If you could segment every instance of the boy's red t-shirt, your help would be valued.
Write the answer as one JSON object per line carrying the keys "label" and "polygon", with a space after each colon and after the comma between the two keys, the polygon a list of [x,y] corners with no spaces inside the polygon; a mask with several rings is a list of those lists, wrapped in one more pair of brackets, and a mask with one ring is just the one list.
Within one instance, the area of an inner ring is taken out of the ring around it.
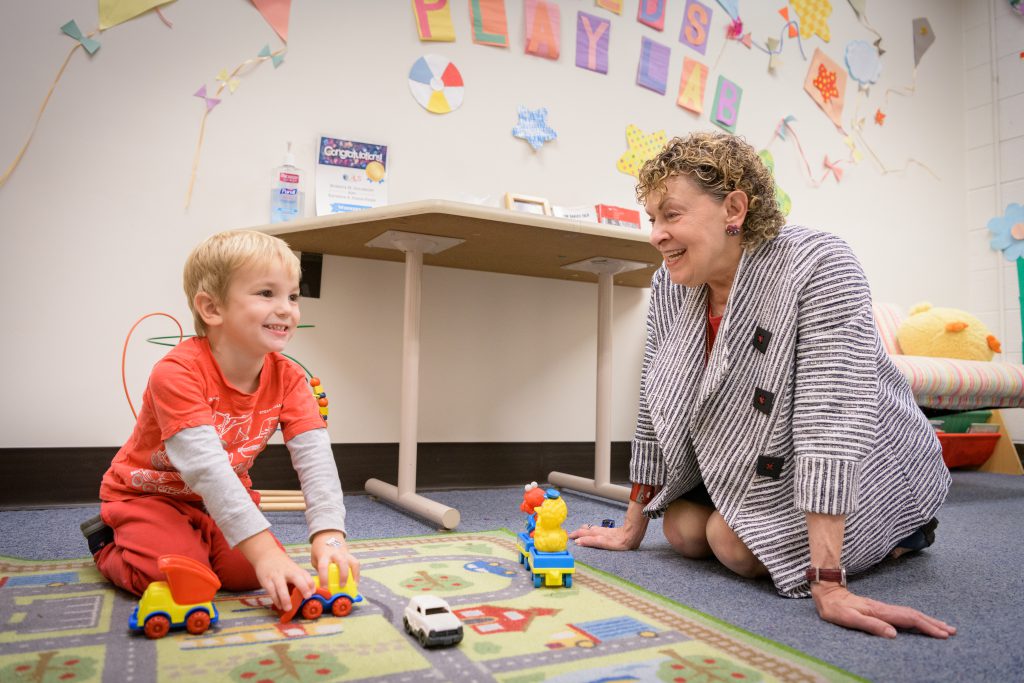
{"label": "boy's red t-shirt", "polygon": [[233,469],[248,490],[252,484],[248,471],[280,423],[286,441],[304,432],[324,426],[313,394],[300,367],[277,352],[266,355],[257,390],[247,395],[228,384],[214,358],[206,338],[194,337],[179,344],[155,365],[146,388],[135,428],[130,438],[117,453],[102,480],[100,494],[101,501],[117,501],[155,494],[172,496],[184,500],[197,501],[201,498],[187,486],[169,461],[163,442],[183,429],[212,424],[220,438]]}

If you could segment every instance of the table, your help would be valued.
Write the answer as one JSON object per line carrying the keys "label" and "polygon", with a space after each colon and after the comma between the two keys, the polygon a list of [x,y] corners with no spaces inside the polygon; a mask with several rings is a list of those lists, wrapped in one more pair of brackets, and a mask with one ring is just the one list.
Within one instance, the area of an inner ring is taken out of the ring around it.
{"label": "table", "polygon": [[597,382],[594,479],[551,471],[548,483],[624,502],[628,501],[629,488],[610,484],[610,424],[612,349],[612,285],[646,287],[662,258],[643,233],[631,229],[443,200],[424,200],[265,226],[256,229],[281,237],[296,251],[405,262],[405,277],[401,406],[398,479],[397,486],[372,478],[365,483],[367,492],[452,530],[458,526],[460,512],[416,494],[420,308],[422,267],[426,265],[586,282],[598,283]]}

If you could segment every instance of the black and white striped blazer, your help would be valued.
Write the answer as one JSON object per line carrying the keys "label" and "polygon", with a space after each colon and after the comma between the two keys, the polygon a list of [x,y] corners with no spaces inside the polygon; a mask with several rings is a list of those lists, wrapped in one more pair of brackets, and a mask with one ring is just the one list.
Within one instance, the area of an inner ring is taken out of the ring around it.
{"label": "black and white striped blazer", "polygon": [[805,512],[847,515],[842,561],[850,575],[878,563],[900,541],[932,517],[944,500],[951,480],[933,430],[916,405],[907,383],[883,349],[872,316],[870,290],[861,266],[847,244],[833,234],[787,225],[776,238],[742,256],[711,356],[706,362],[708,287],[689,288],[673,284],[663,267],[653,275],[637,425],[632,447],[631,480],[664,486],[643,511],[648,517],[659,517],[674,499],[703,482],[724,519],[769,570],[779,593],[793,597],[809,594],[803,572],[810,562]]}

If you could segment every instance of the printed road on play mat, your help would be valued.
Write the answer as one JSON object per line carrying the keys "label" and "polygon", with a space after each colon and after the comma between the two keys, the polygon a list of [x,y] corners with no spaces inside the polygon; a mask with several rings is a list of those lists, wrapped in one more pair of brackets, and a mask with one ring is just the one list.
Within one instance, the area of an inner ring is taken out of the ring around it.
{"label": "printed road on play mat", "polygon": [[[530,573],[519,563],[513,534],[504,530],[350,542],[362,565],[361,601],[348,616],[279,624],[262,592],[217,595],[220,622],[199,637],[178,630],[157,641],[129,631],[127,623],[137,600],[105,582],[89,559],[45,562],[0,558],[0,682],[77,683],[87,681],[225,681],[250,682],[492,680],[504,683],[615,681],[751,682],[756,681],[856,681],[860,678],[662,598],[598,570],[577,563],[572,588],[534,588]],[[402,612],[410,597],[426,593],[443,596],[464,622],[465,639],[457,647],[424,649],[402,628]],[[308,562],[308,546],[288,546],[288,552],[300,562]]]}

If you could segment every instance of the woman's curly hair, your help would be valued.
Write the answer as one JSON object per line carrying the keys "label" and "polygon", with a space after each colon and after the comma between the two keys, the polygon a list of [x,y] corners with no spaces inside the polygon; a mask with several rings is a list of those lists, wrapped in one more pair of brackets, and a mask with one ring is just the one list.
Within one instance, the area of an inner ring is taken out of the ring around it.
{"label": "woman's curly hair", "polygon": [[778,206],[773,177],[753,147],[742,138],[731,134],[712,132],[695,132],[683,137],[674,137],[658,155],[646,162],[640,170],[636,190],[637,200],[643,204],[651,193],[665,191],[667,180],[673,176],[686,175],[706,193],[721,202],[731,191],[740,190],[748,196],[748,210],[742,228],[742,243],[749,251],[775,237],[785,223],[785,218]]}

